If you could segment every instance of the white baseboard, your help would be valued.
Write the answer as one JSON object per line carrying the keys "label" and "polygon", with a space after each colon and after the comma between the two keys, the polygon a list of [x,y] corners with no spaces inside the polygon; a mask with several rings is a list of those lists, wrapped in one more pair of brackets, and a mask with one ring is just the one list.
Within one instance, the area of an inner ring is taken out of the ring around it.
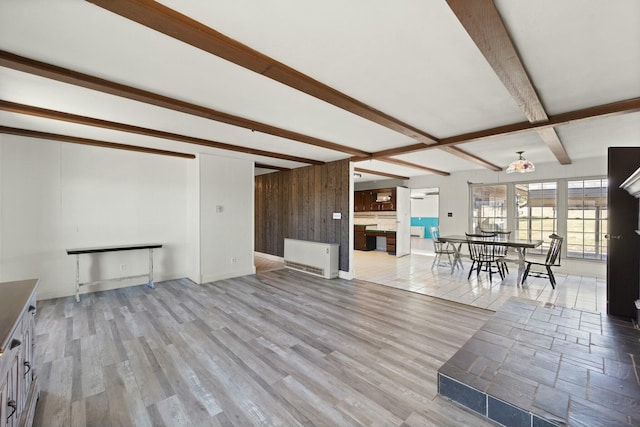
{"label": "white baseboard", "polygon": [[[147,284],[146,278],[136,278],[138,279],[114,280],[108,280],[89,286],[80,286],[80,295],[90,293],[123,288]],[[37,289],[37,300],[44,300],[67,297],[75,295],[75,284],[63,288],[48,290]],[[184,277],[162,276],[159,277],[154,277],[154,283],[157,283],[170,280],[177,280]]]}

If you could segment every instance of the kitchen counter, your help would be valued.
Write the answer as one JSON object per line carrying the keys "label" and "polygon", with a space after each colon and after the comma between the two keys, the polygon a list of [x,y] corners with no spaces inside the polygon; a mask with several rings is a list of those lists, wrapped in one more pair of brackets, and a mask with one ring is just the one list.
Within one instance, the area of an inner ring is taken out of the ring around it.
{"label": "kitchen counter", "polygon": [[376,227],[378,224],[354,224],[354,249],[359,250],[375,250],[377,245],[376,240],[377,237],[385,237],[386,241],[386,250],[389,254],[394,255],[396,254],[396,230],[388,230],[369,228],[366,227]]}

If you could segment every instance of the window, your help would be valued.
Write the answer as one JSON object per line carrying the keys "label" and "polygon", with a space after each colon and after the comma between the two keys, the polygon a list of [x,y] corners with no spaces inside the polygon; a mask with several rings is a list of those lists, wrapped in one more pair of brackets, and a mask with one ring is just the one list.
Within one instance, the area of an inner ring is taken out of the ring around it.
{"label": "window", "polygon": [[502,184],[482,184],[470,185],[471,202],[470,229],[476,231],[483,229],[512,230],[511,238],[544,240],[539,248],[526,250],[529,254],[546,254],[550,243],[549,235],[555,233],[565,237],[563,245],[563,257],[588,260],[607,261],[607,241],[604,236],[607,232],[608,181],[605,176],[594,178],[560,179],[552,181],[528,182],[518,182]]}
{"label": "window", "polygon": [[607,245],[604,236],[607,230],[607,179],[592,179],[588,180],[568,180],[567,240],[567,256],[575,258],[606,260],[607,256]]}
{"label": "window", "polygon": [[472,229],[478,233],[480,229],[487,230],[502,230],[507,228],[507,185],[492,185],[490,186],[476,186],[472,187],[473,191],[472,214]]}
{"label": "window", "polygon": [[557,182],[541,182],[539,183],[519,183],[515,185],[516,217],[516,236],[521,239],[536,239],[544,241],[543,245],[535,249],[528,250],[529,252],[536,253],[545,253],[548,249],[549,235],[556,232],[557,228]]}

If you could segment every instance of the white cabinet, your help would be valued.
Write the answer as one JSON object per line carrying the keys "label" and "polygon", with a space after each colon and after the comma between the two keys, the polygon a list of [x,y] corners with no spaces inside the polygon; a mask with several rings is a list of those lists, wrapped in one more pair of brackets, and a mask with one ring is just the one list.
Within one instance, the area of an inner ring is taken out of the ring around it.
{"label": "white cabinet", "polygon": [[37,279],[20,281],[0,283],[0,427],[20,427],[32,425],[36,402],[39,394],[39,388],[36,373],[34,366],[36,297]]}

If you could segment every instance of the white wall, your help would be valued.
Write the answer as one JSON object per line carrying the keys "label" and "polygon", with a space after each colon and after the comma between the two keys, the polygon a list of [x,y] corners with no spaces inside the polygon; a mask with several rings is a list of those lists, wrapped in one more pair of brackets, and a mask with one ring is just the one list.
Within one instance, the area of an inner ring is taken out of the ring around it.
{"label": "white wall", "polygon": [[[603,157],[575,161],[570,165],[563,166],[556,163],[536,164],[536,170],[532,175],[520,174],[507,174],[503,172],[495,172],[484,169],[470,172],[453,173],[449,176],[428,175],[412,178],[408,182],[409,188],[415,188],[440,187],[439,210],[439,221],[441,234],[461,234],[469,230],[469,183],[481,183],[490,184],[520,181],[601,176],[607,176],[607,158]],[[572,274],[580,274],[593,275],[604,279],[606,275],[606,265],[601,262],[570,260],[563,260],[563,267],[557,271]],[[452,213],[452,217],[448,217],[448,213]]]}
{"label": "white wall", "polygon": [[411,217],[438,217],[439,211],[439,195],[426,195],[421,199],[411,199]]}
{"label": "white wall", "polygon": [[[75,257],[66,255],[65,249],[72,248],[134,243],[162,243],[164,248],[155,250],[155,281],[184,277],[186,269],[186,184],[188,159],[184,159],[61,143],[4,135],[0,141],[0,194],[1,198],[0,281],[40,278],[39,299],[71,295],[75,292]],[[132,251],[95,255],[81,255],[81,282],[146,273],[148,260],[148,251]],[[123,282],[110,282],[82,290],[91,291],[147,282],[142,278]]]}
{"label": "white wall", "polygon": [[200,273],[201,268],[200,247],[201,243],[200,238],[200,162],[198,158],[194,161],[187,164],[187,200],[186,225],[188,253],[186,277],[196,283],[202,283]]}
{"label": "white wall", "polygon": [[206,282],[255,273],[254,259],[254,165],[252,161],[206,155],[199,155],[200,231],[200,282]]}

